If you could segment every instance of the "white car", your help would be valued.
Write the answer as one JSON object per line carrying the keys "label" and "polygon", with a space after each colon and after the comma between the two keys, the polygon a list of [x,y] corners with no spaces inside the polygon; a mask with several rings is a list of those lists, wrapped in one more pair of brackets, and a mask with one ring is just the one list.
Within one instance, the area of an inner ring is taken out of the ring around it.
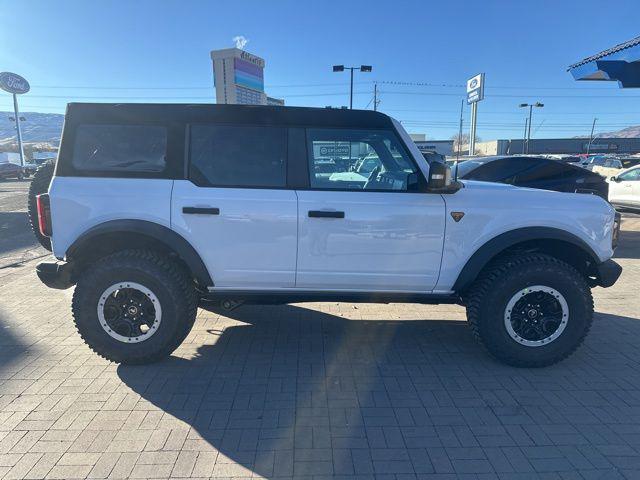
{"label": "white car", "polygon": [[608,178],[619,173],[623,170],[623,166],[622,162],[618,159],[614,158],[604,158],[599,163],[594,162],[590,167],[590,170],[595,173],[597,173],[606,178]]}
{"label": "white car", "polygon": [[609,179],[609,190],[608,197],[611,204],[620,207],[634,209],[640,209],[640,165],[625,170]]}
{"label": "white car", "polygon": [[[619,227],[614,208],[599,196],[535,190],[494,183],[452,180],[448,166],[438,162],[428,163],[399,123],[386,115],[371,111],[232,105],[183,105],[69,104],[57,164],[48,192],[37,197],[40,231],[51,239],[53,254],[59,261],[38,264],[39,279],[52,288],[74,288],[72,307],[77,330],[90,347],[105,358],[124,363],[147,363],[169,355],[191,331],[198,304],[217,302],[224,308],[234,308],[243,303],[282,303],[314,301],[457,303],[465,306],[473,332],[496,358],[516,366],[545,366],[565,358],[577,348],[590,328],[593,315],[592,286],[610,287],[622,271],[612,259]],[[353,171],[363,151],[374,153],[380,164],[357,180],[331,175],[328,169]],[[333,145],[348,156],[329,163],[320,146]]]}

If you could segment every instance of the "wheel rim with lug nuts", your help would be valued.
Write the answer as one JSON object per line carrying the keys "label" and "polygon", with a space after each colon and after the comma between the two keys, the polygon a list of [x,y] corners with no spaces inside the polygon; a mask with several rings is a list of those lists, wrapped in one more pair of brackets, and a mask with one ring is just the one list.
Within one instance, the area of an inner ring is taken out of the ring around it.
{"label": "wheel rim with lug nuts", "polygon": [[505,308],[504,323],[508,333],[517,343],[530,347],[537,347],[549,344],[558,338],[566,328],[569,318],[569,309],[565,298],[560,292],[548,286],[536,285],[521,289],[513,295]]}
{"label": "wheel rim with lug nuts", "polygon": [[111,337],[123,343],[138,343],[146,340],[156,333],[161,321],[162,312],[160,303],[156,295],[148,288],[138,283],[132,282],[120,282],[110,286],[100,295],[97,308],[99,322],[104,331]]}

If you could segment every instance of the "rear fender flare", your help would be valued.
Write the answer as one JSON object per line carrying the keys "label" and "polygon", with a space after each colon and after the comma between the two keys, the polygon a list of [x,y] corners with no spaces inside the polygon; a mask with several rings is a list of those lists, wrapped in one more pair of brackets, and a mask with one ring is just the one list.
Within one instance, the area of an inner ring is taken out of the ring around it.
{"label": "rear fender flare", "polygon": [[99,248],[100,242],[113,235],[136,235],[147,238],[162,244],[169,250],[173,252],[185,263],[200,286],[206,288],[215,285],[201,257],[191,244],[184,237],[167,227],[150,221],[140,220],[114,220],[102,223],[91,228],[77,238],[71,246],[66,250],[66,259],[71,262],[76,258],[80,257],[86,253]]}

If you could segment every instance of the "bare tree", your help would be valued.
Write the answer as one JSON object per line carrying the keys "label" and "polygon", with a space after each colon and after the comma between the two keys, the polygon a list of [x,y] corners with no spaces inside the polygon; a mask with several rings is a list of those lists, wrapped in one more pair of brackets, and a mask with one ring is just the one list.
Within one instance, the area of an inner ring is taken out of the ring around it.
{"label": "bare tree", "polygon": [[[454,152],[457,152],[459,148],[462,152],[464,148],[468,148],[470,139],[470,135],[468,133],[464,133],[459,137],[458,133],[450,137],[450,139],[453,140],[453,148]],[[476,136],[476,143],[481,141],[480,137]]]}

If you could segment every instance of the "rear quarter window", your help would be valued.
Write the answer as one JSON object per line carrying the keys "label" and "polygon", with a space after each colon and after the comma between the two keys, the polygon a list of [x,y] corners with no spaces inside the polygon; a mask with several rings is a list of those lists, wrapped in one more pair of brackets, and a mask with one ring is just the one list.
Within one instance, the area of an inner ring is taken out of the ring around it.
{"label": "rear quarter window", "polygon": [[73,168],[79,172],[112,173],[159,173],[164,171],[166,167],[167,137],[167,127],[148,125],[124,125],[84,124],[77,127],[73,149],[72,164]]}

